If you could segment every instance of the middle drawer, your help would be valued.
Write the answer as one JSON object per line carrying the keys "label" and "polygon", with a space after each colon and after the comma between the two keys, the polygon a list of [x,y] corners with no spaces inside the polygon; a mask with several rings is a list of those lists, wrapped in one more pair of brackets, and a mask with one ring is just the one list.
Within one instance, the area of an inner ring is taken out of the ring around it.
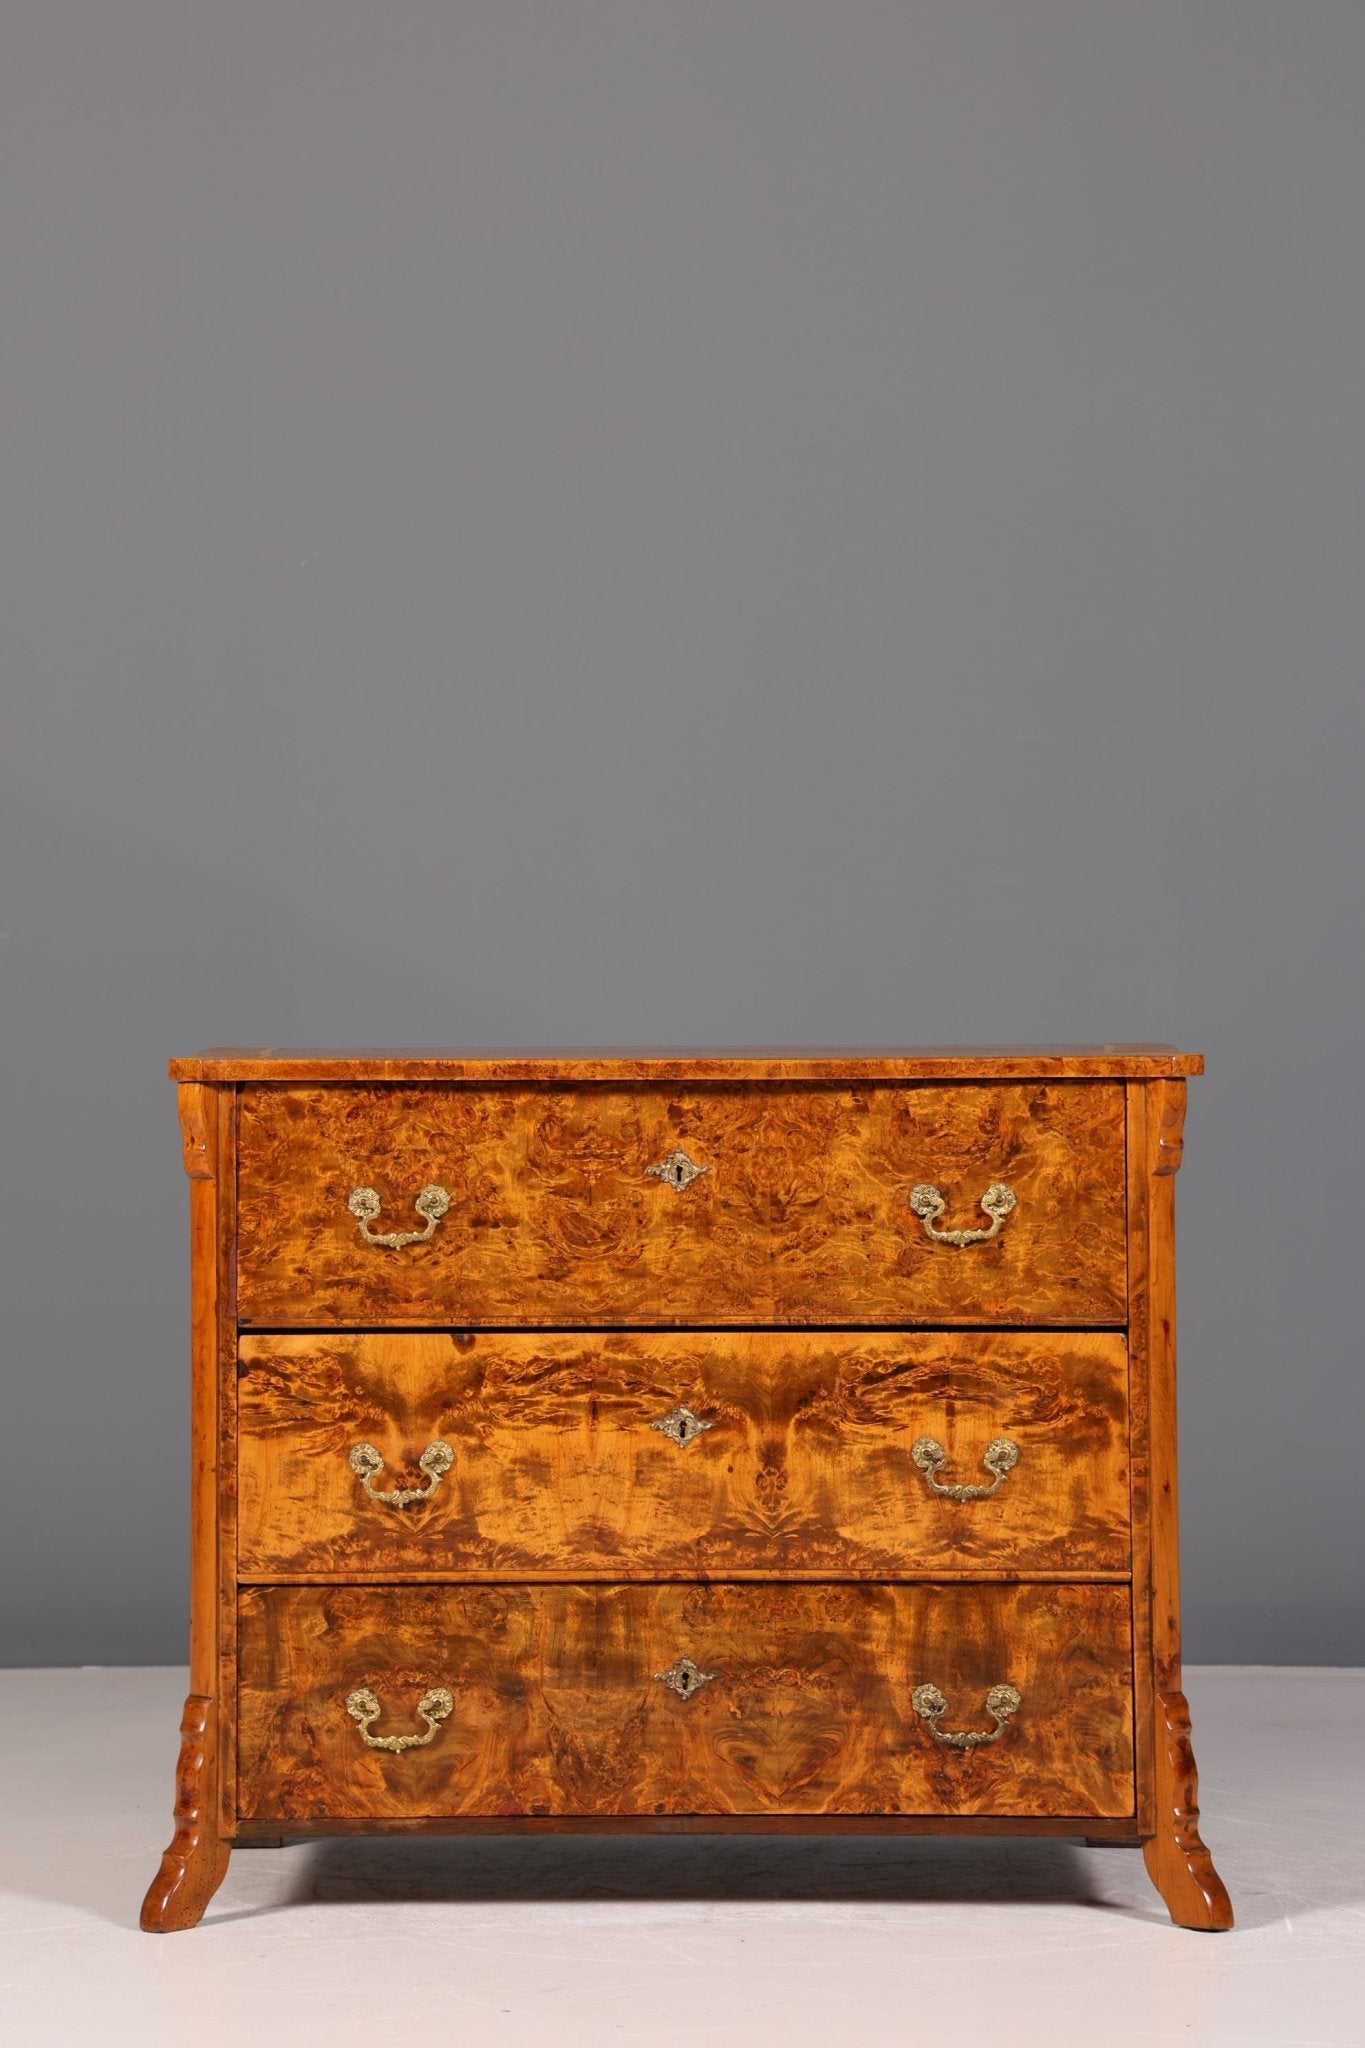
{"label": "middle drawer", "polygon": [[968,1572],[1126,1573],[1130,1563],[1126,1339],[1114,1332],[857,1334],[726,1330],[712,1332],[244,1335],[239,1352],[239,1572],[243,1578],[445,1575],[527,1579],[755,1573],[887,1576]]}

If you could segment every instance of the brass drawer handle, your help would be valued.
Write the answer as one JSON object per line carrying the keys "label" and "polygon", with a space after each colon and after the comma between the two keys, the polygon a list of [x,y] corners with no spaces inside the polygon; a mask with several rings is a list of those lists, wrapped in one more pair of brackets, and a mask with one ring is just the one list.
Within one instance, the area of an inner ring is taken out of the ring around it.
{"label": "brass drawer handle", "polygon": [[718,1674],[701,1670],[689,1656],[682,1655],[668,1669],[654,1674],[655,1681],[664,1684],[684,1700],[689,1699],[702,1686],[714,1680]]}
{"label": "brass drawer handle", "polygon": [[1011,1440],[1001,1437],[991,1440],[983,1454],[982,1463],[994,1476],[992,1484],[942,1484],[936,1475],[946,1463],[948,1454],[940,1442],[930,1436],[920,1436],[911,1447],[911,1459],[924,1476],[927,1485],[933,1493],[957,1503],[988,1498],[998,1491],[1008,1473],[1018,1464],[1020,1455],[1018,1446]]}
{"label": "brass drawer handle", "polygon": [[433,1236],[439,1222],[449,1209],[451,1198],[447,1190],[438,1184],[426,1184],[415,1197],[414,1208],[426,1221],[425,1229],[403,1232],[373,1233],[369,1226],[382,1207],[381,1198],[375,1189],[363,1186],[355,1188],[348,1197],[347,1207],[357,1220],[360,1234],[367,1243],[376,1247],[396,1249],[428,1240]]}
{"label": "brass drawer handle", "polygon": [[366,1686],[351,1691],[346,1701],[346,1712],[357,1722],[362,1740],[371,1748],[395,1754],[430,1744],[438,1732],[439,1725],[453,1712],[454,1699],[450,1691],[443,1687],[434,1687],[425,1692],[417,1704],[417,1716],[426,1723],[425,1733],[418,1734],[375,1736],[369,1731],[383,1709],[374,1692]]}
{"label": "brass drawer handle", "polygon": [[937,1742],[956,1749],[969,1750],[995,1743],[1003,1733],[1009,1721],[1022,1704],[1021,1694],[1009,1684],[994,1685],[987,1694],[985,1705],[997,1724],[992,1731],[945,1732],[938,1726],[941,1716],[948,1711],[948,1704],[941,1692],[932,1684],[921,1684],[912,1693],[912,1707],[917,1714],[927,1721]]}
{"label": "brass drawer handle", "polygon": [[361,1480],[365,1494],[376,1502],[401,1508],[430,1498],[443,1476],[453,1466],[454,1454],[450,1444],[437,1440],[427,1445],[419,1459],[419,1469],[426,1474],[428,1483],[424,1486],[377,1491],[372,1483],[373,1477],[383,1470],[384,1459],[373,1445],[362,1441],[351,1448],[348,1461],[351,1468]]}
{"label": "brass drawer handle", "polygon": [[1017,1205],[1017,1196],[1007,1184],[996,1182],[991,1184],[981,1198],[979,1205],[992,1219],[989,1229],[959,1230],[941,1230],[936,1227],[937,1218],[945,1212],[948,1203],[934,1184],[920,1183],[913,1187],[909,1196],[909,1206],[922,1220],[926,1235],[935,1242],[961,1249],[975,1244],[988,1242],[997,1236],[1005,1219]]}

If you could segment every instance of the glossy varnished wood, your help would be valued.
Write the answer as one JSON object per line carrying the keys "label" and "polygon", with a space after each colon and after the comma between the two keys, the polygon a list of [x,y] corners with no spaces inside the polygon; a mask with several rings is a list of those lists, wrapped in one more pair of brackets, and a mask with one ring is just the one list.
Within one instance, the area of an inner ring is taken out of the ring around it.
{"label": "glossy varnished wood", "polygon": [[[472,1578],[835,1573],[895,1578],[958,1571],[1080,1575],[1129,1570],[1126,1345],[1118,1333],[714,1333],[249,1335],[242,1338],[238,1381],[241,1575],[401,1576],[414,1571]],[[955,1502],[934,1493],[910,1456],[915,1439],[929,1435],[949,1453],[938,1483],[992,1484],[981,1455],[1001,1435],[1017,1444],[1020,1461],[990,1498]],[[418,1461],[428,1443],[448,1443],[455,1462],[426,1500],[398,1507],[369,1499],[347,1459],[356,1443],[371,1443],[385,1460],[375,1490],[426,1486]],[[683,1404],[707,1427],[683,1446],[652,1426]]]}
{"label": "glossy varnished wood", "polygon": [[[175,1832],[143,1907],[149,1929],[192,1926],[222,1877],[231,1843],[331,1832],[541,1830],[1038,1832],[1142,1845],[1154,1882],[1182,1926],[1225,1928],[1232,1912],[1200,1833],[1195,1765],[1181,1677],[1176,1497],[1173,1199],[1188,1076],[1204,1063],[1169,1046],[357,1053],[219,1049],[175,1064],[192,1203],[191,1681],[176,1777]],[[413,1731],[421,1691],[446,1682],[456,1706],[430,1747],[395,1755],[367,1749],[344,1705],[352,1685],[376,1687],[383,1731]],[[380,1189],[380,1230],[413,1228],[412,1196],[433,1179],[455,1198],[432,1241],[396,1254],[364,1247],[344,1203],[357,1184]],[[947,1227],[981,1228],[984,1187],[1004,1178],[1020,1197],[997,1241],[960,1251],[930,1244],[905,1197],[921,1178],[944,1189]],[[987,1730],[986,1690],[1003,1680],[1025,1695],[999,1742],[967,1753],[944,1748],[909,1704],[915,1683],[936,1683],[950,1700],[945,1728]],[[980,1453],[997,1433],[1019,1443],[1021,1460],[989,1502],[934,1498],[908,1454],[916,1434],[945,1444],[944,1482],[986,1480]],[[397,1510],[366,1499],[346,1456],[355,1441],[374,1442],[386,1463],[378,1487],[418,1483],[421,1449],[439,1437],[456,1455],[431,1502]],[[710,1170],[680,1196],[644,1172],[677,1143]],[[651,1676],[684,1650],[718,1677],[683,1702]],[[648,1426],[681,1400],[716,1425],[683,1449]]]}
{"label": "glossy varnished wood", "polygon": [[1146,1092],[1147,1383],[1150,1478],[1146,1548],[1149,1561],[1150,1707],[1154,1722],[1151,1750],[1154,1834],[1143,1844],[1146,1867],[1176,1924],[1204,1931],[1224,1931],[1234,1925],[1231,1901],[1200,1833],[1196,1769],[1187,1703],[1181,1686],[1181,1614],[1178,1551],[1174,1178],[1182,1162],[1187,1089],[1183,1079],[1154,1083]]}
{"label": "glossy varnished wood", "polygon": [[220,1081],[443,1081],[479,1083],[621,1081],[874,1081],[889,1082],[1088,1078],[1138,1079],[1203,1073],[1203,1056],[1179,1051],[1174,1045],[1152,1044],[870,1047],[661,1048],[393,1049],[348,1050],[218,1047],[169,1061],[172,1079]]}
{"label": "glossy varnished wood", "polygon": [[[1129,1816],[1133,1811],[1130,1602],[1123,1586],[753,1585],[390,1588],[278,1587],[243,1589],[240,1605],[241,1814],[254,1820],[476,1814],[917,1813]],[[370,1687],[383,1705],[382,1732],[417,1732],[416,1701],[431,1686],[448,1687],[455,1707],[430,1744],[395,1755],[366,1747],[344,1704],[354,1687]],[[1014,1684],[1023,1701],[998,1742],[969,1751],[944,1747],[910,1705],[918,1684],[936,1684],[950,1703],[945,1729],[990,1731],[984,1700],[992,1685]],[[653,1676],[685,1653],[714,1678],[685,1700]]]}
{"label": "glossy varnished wood", "polygon": [[145,1932],[179,1931],[196,1924],[227,1870],[232,1843],[219,1832],[214,1806],[215,1786],[216,1702],[209,1696],[191,1694],[186,1698],[181,1724],[181,1745],[177,1763],[173,1835],[143,1902],[139,1923]]}
{"label": "glossy varnished wood", "polygon": [[1133,1818],[1109,1819],[1088,1815],[832,1814],[654,1815],[604,1813],[589,1815],[472,1815],[291,1818],[284,1833],[279,1821],[238,1820],[233,1831],[233,1846],[274,1848],[286,1841],[331,1837],[576,1834],[721,1835],[890,1835],[1023,1836],[1080,1838],[1090,1846],[1139,1848],[1140,1838]]}
{"label": "glossy varnished wood", "polygon": [[[241,1320],[259,1325],[425,1323],[1123,1323],[1126,1311],[1124,1093],[1119,1083],[1060,1081],[968,1086],[615,1086],[477,1088],[433,1085],[247,1086],[240,1105],[237,1269]],[[1009,1183],[1018,1204],[994,1240],[960,1249],[932,1241],[908,1201],[915,1183],[933,1182],[949,1204],[940,1228],[985,1228],[981,1196],[993,1181]],[[382,1230],[414,1228],[414,1196],[432,1181],[449,1191],[451,1207],[429,1239],[395,1251],[366,1244],[346,1203],[357,1185],[379,1192]],[[649,1173],[677,1146],[705,1170],[680,1193]]]}
{"label": "glossy varnished wood", "polygon": [[184,1166],[190,1180],[191,1272],[191,1519],[190,1694],[185,1703],[176,1776],[173,1836],[142,1904],[141,1925],[147,1932],[171,1932],[195,1925],[225,1874],[231,1850],[220,1829],[221,1766],[224,1748],[218,1658],[219,1585],[218,1581],[219,1455],[218,1376],[223,1295],[225,1224],[220,1198],[229,1113],[228,1091],[195,1082],[181,1084],[178,1101]]}

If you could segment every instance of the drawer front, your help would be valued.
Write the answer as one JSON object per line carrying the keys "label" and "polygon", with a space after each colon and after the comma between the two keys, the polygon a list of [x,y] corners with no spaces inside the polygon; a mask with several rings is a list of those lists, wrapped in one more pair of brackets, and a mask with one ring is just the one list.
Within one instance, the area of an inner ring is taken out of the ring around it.
{"label": "drawer front", "polygon": [[516,1578],[753,1572],[897,1575],[958,1571],[1124,1572],[1129,1568],[1126,1340],[1113,1333],[847,1333],[722,1331],[707,1333],[258,1335],[241,1339],[239,1384],[239,1567],[244,1576],[443,1574]]}
{"label": "drawer front", "polygon": [[825,1088],[821,1086],[661,1087],[259,1086],[242,1090],[239,1125],[238,1250],[239,1316],[250,1324],[745,1323],[1121,1323],[1125,1316],[1124,1094],[1120,1083]]}
{"label": "drawer front", "polygon": [[239,1802],[242,1817],[296,1819],[464,1815],[885,1813],[1122,1816],[1133,1812],[1130,1620],[1126,1588],[1051,1586],[728,1585],[244,1589],[240,1603]]}

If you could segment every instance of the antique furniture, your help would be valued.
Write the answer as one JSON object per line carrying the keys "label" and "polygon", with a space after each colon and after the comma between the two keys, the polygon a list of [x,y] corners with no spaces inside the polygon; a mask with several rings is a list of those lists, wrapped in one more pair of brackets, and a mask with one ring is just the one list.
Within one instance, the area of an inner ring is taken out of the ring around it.
{"label": "antique furniture", "polygon": [[1230,1903],[1201,1840],[1180,1651],[1176,1508],[1173,1198],[1191,1056],[1163,1046],[856,1051],[355,1054],[219,1050],[172,1062],[191,1186],[193,1498],[191,1690],[182,1722],[175,1833],[142,1910],[151,1931],[194,1925],[224,1874],[231,1847],[327,1833],[552,1830],[1039,1833],[1138,1846],[1174,1921],[1193,1928],[1229,1927]]}

